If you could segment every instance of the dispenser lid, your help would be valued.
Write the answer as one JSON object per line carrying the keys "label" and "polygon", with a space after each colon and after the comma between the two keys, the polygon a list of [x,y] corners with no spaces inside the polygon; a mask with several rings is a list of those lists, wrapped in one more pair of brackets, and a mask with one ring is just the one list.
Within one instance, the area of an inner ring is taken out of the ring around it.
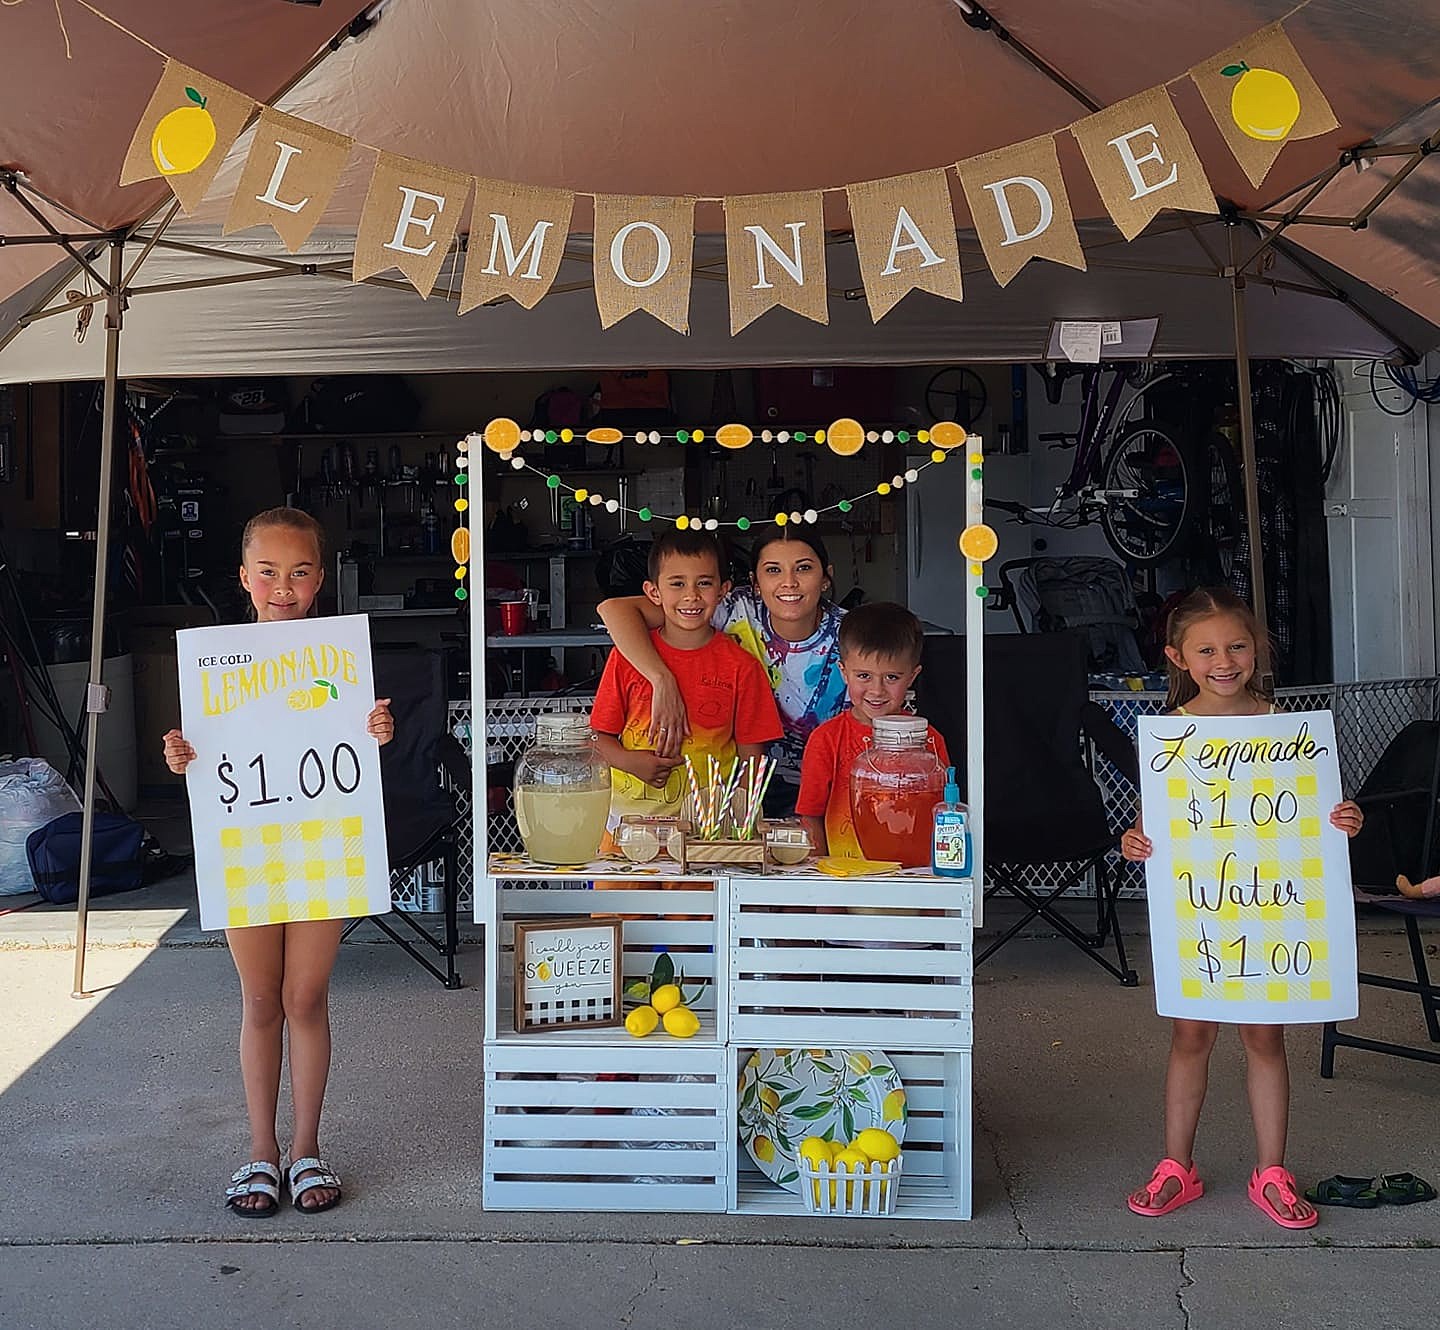
{"label": "dispenser lid", "polygon": [[872,725],[876,743],[918,741],[923,742],[928,734],[929,723],[926,717],[906,714],[892,716],[878,717],[873,720]]}
{"label": "dispenser lid", "polygon": [[547,746],[568,747],[589,743],[592,738],[589,712],[543,713],[536,718],[536,741]]}

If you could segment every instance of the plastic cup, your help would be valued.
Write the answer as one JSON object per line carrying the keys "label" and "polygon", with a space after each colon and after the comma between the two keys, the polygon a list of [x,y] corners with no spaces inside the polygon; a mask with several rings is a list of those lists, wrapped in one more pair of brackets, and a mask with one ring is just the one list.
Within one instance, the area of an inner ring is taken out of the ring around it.
{"label": "plastic cup", "polygon": [[502,633],[506,635],[519,635],[527,632],[528,618],[528,606],[524,600],[502,601],[499,606]]}

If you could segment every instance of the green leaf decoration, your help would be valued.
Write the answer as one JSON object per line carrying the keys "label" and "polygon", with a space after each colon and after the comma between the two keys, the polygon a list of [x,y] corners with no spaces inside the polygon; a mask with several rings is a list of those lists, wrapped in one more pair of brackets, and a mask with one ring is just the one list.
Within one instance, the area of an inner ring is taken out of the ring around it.
{"label": "green leaf decoration", "polygon": [[332,682],[328,686],[330,696],[332,700],[338,700],[339,696],[339,690]]}
{"label": "green leaf decoration", "polygon": [[888,1076],[893,1074],[893,1068],[886,1066],[873,1066],[868,1074],[872,1077],[879,1078]]}
{"label": "green leaf decoration", "polygon": [[778,1185],[783,1186],[798,1180],[799,1176],[798,1171],[791,1171],[782,1175],[778,1180]]}
{"label": "green leaf decoration", "polygon": [[207,99],[200,94],[197,90],[192,87],[187,86],[184,90],[187,98],[203,109],[207,104]]}
{"label": "green leaf decoration", "polygon": [[847,1141],[855,1137],[854,1117],[848,1104],[842,1104],[841,1109],[842,1123]]}
{"label": "green leaf decoration", "polygon": [[804,1121],[814,1121],[828,1116],[831,1110],[828,1104],[805,1104],[795,1109],[792,1115],[797,1119]]}
{"label": "green leaf decoration", "polygon": [[1222,77],[1236,77],[1248,71],[1249,67],[1244,61],[1224,67],[1221,71]]}
{"label": "green leaf decoration", "polygon": [[333,686],[329,680],[317,677],[312,681],[316,686],[320,686],[328,688],[332,688]]}
{"label": "green leaf decoration", "polygon": [[675,971],[673,962],[668,952],[663,952],[657,957],[652,971],[651,982],[652,991],[674,982]]}
{"label": "green leaf decoration", "polygon": [[803,1097],[806,1092],[805,1088],[801,1087],[782,1097],[780,1101],[780,1107],[783,1109],[789,1107]]}
{"label": "green leaf decoration", "polygon": [[834,1075],[836,1071],[834,1067],[817,1059],[813,1059],[811,1064],[821,1072],[828,1075]]}

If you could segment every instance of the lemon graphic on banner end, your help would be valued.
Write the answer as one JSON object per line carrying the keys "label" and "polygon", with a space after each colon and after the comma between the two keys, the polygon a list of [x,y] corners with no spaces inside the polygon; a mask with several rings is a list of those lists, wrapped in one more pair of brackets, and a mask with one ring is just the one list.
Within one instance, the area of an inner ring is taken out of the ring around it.
{"label": "lemon graphic on banner end", "polygon": [[1248,137],[1267,142],[1278,142],[1289,135],[1299,117],[1301,107],[1298,93],[1290,79],[1284,73],[1264,68],[1252,68],[1242,61],[1221,69],[1222,77],[1238,78],[1231,95],[1231,115],[1236,124]]}
{"label": "lemon graphic on banner end", "polygon": [[215,146],[217,133],[213,118],[206,108],[207,101],[195,88],[187,87],[184,94],[194,105],[178,108],[167,113],[158,123],[152,135],[151,146],[152,160],[161,174],[166,176],[191,173],[205,161]]}

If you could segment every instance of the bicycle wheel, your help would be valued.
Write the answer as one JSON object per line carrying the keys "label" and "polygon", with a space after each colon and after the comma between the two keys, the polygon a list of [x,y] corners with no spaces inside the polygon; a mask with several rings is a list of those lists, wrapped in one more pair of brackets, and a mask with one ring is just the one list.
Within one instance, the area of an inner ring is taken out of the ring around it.
{"label": "bicycle wheel", "polygon": [[1192,522],[1200,555],[1206,563],[1209,580],[1219,582],[1227,580],[1245,528],[1245,513],[1242,474],[1235,447],[1226,435],[1216,430],[1210,434],[1201,450],[1200,477],[1204,487]]}
{"label": "bicycle wheel", "polygon": [[[1156,565],[1178,552],[1188,531],[1195,488],[1190,460],[1170,432],[1160,426],[1143,423],[1121,433],[1110,447],[1102,467],[1102,489],[1107,492],[1101,522],[1107,540],[1120,557],[1138,566]],[[1117,497],[1115,491],[1133,491],[1133,497]]]}

